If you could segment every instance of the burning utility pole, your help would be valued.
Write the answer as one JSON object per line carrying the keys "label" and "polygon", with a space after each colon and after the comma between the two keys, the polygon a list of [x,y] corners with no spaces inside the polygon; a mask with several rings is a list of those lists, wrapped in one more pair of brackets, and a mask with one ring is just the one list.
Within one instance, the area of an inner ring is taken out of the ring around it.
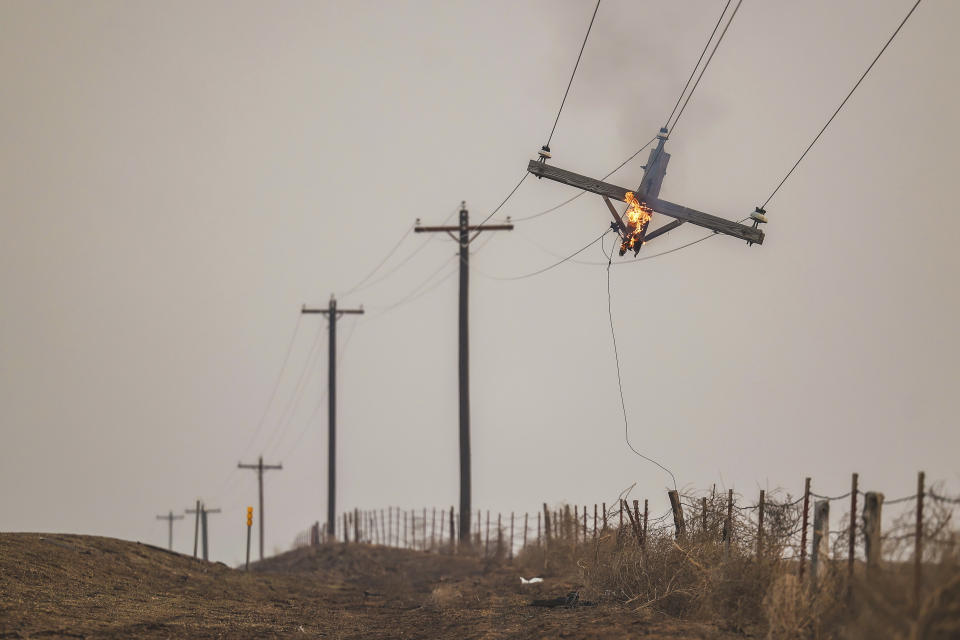
{"label": "burning utility pole", "polygon": [[421,226],[418,219],[414,231],[418,233],[444,232],[458,240],[460,246],[459,291],[459,449],[460,475],[460,523],[459,536],[460,542],[469,544],[471,505],[470,413],[469,392],[468,290],[469,282],[469,245],[482,231],[511,231],[514,227],[511,223],[470,226],[468,211],[462,201],[458,226]]}
{"label": "burning utility pole", "polygon": [[[660,199],[659,194],[671,155],[663,150],[669,135],[666,128],[661,128],[657,146],[651,150],[640,186],[634,191],[545,164],[551,156],[546,146],[539,152],[540,158],[529,162],[528,172],[540,178],[545,178],[601,195],[614,218],[613,226],[621,236],[620,256],[631,250],[636,255],[645,243],[672,230],[686,222],[746,241],[750,244],[762,244],[765,235],[757,226],[767,221],[764,210],[758,207],[750,216],[754,224],[747,225],[702,212]],[[648,234],[647,229],[654,213],[660,213],[675,219]],[[610,199],[628,203],[629,207],[623,215],[617,213]]]}
{"label": "burning utility pole", "polygon": [[362,306],[357,309],[338,309],[336,299],[332,294],[327,308],[307,308],[305,304],[301,310],[301,314],[322,314],[327,316],[329,333],[328,340],[328,463],[327,535],[331,539],[335,539],[336,504],[336,327],[339,317],[345,314],[364,314]]}

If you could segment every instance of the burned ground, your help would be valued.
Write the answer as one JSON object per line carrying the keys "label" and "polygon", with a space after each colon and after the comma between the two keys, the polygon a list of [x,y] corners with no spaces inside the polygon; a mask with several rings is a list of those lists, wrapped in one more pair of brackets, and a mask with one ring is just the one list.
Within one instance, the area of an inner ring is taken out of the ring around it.
{"label": "burned ground", "polygon": [[546,609],[527,606],[532,599],[562,596],[579,585],[549,576],[543,584],[521,586],[518,570],[504,563],[491,563],[475,558],[361,545],[333,545],[295,550],[254,565],[250,573],[138,543],[91,536],[17,533],[0,535],[0,638],[238,638],[277,637],[360,638],[607,638],[722,639],[740,637],[709,626],[641,616],[617,601],[602,601],[591,607]]}

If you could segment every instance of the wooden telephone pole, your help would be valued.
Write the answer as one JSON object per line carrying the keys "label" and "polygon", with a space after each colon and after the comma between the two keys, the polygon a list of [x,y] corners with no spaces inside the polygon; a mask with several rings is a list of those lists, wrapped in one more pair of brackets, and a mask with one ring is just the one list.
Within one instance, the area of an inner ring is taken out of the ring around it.
{"label": "wooden telephone pole", "polygon": [[322,314],[327,316],[328,322],[328,432],[328,467],[327,532],[329,538],[334,539],[336,519],[336,360],[336,327],[338,318],[345,314],[364,314],[362,306],[357,309],[338,309],[336,299],[332,294],[327,309],[302,307],[301,314]]}
{"label": "wooden telephone pole", "polygon": [[157,515],[155,519],[162,520],[168,520],[168,549],[172,551],[172,541],[173,521],[183,519],[184,517],[183,515],[179,515],[175,516],[171,510],[168,515]]}
{"label": "wooden telephone pole", "polygon": [[459,290],[459,449],[460,475],[460,523],[459,536],[460,542],[469,544],[471,508],[470,409],[469,392],[468,288],[469,284],[469,244],[483,231],[513,230],[513,224],[498,224],[469,226],[469,215],[464,202],[461,202],[459,226],[421,226],[418,219],[414,231],[418,233],[445,232],[457,241],[460,247]]}
{"label": "wooden telephone pole", "polygon": [[[209,557],[208,534],[207,515],[211,513],[221,513],[221,508],[210,509],[206,508],[202,502],[198,501],[196,509],[185,509],[186,514],[196,514],[197,520],[200,531],[199,533],[202,544],[202,559],[206,561]],[[196,527],[195,528],[194,558],[197,558],[197,547],[198,541]]]}
{"label": "wooden telephone pole", "polygon": [[259,501],[259,549],[260,559],[263,560],[264,556],[264,524],[263,473],[267,470],[282,470],[282,464],[272,465],[264,465],[262,456],[259,456],[257,464],[248,464],[238,463],[238,468],[257,470],[258,479]]}

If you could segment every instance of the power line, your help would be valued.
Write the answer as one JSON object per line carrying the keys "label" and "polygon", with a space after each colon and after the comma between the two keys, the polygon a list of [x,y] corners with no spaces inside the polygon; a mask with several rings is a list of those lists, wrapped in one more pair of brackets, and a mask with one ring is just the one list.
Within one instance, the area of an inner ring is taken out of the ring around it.
{"label": "power line", "polygon": [[[425,239],[420,245],[404,258],[388,272],[370,282],[363,284],[371,276],[387,261],[414,227],[412,226],[407,230],[398,243],[387,255],[381,262],[379,266],[362,281],[346,292],[343,295],[367,289],[380,283],[394,275],[414,257],[419,253],[433,240],[432,236]],[[444,219],[444,225],[454,215],[458,212],[458,208],[456,208]]]}
{"label": "power line", "polygon": [[[585,191],[579,191],[577,194],[565,201],[555,206],[530,216],[516,218],[512,219],[517,222],[534,219],[552,212],[570,203],[586,193]],[[618,171],[631,161],[657,139],[655,136],[616,167],[601,178],[601,180],[605,180]]]}
{"label": "power line", "polygon": [[664,128],[668,128],[671,121],[699,66],[721,22],[732,0],[728,0],[716,23],[688,79],[681,92],[673,109],[667,119]]}
{"label": "power line", "polygon": [[[481,226],[491,219],[506,203],[513,195],[530,174],[528,172],[524,172],[524,174],[518,183],[513,188],[499,205],[485,218],[481,222],[478,226]],[[481,232],[478,229],[471,240],[474,238]]]}
{"label": "power line", "polygon": [[404,296],[396,301],[384,307],[379,308],[377,313],[371,316],[370,320],[380,317],[397,308],[415,300],[429,292],[456,272],[456,269],[452,269],[445,276],[428,287],[435,276],[457,258],[457,255],[452,255],[427,276],[427,278],[420,283]]}
{"label": "power line", "polygon": [[286,349],[281,367],[274,384],[266,406],[254,432],[243,451],[244,454],[257,438],[261,432],[267,416],[275,398],[284,373],[288,364],[292,349],[299,332],[302,318],[301,314],[298,314],[293,333]]}
{"label": "power line", "polygon": [[378,272],[389,259],[399,248],[408,235],[412,232],[413,226],[411,226],[406,229],[397,242],[381,261],[367,275],[351,288],[338,294],[340,298],[357,290],[375,274]]}
{"label": "power line", "polygon": [[922,0],[916,0],[916,1],[893,33],[841,103],[796,162],[762,205],[761,208],[765,208],[783,185],[792,174],[829,126],[842,109],[853,94],[863,81],[879,59],[889,46],[918,6]]}
{"label": "power line", "polygon": [[618,350],[612,313],[612,300],[610,284],[610,267],[612,263],[612,256],[616,243],[611,246],[606,272],[607,280],[608,314],[610,327],[614,351],[617,375],[619,393],[624,422],[624,433],[626,443],[633,453],[645,460],[652,463],[667,473],[671,477],[674,486],[674,490],[677,490],[676,478],[670,470],[657,461],[641,453],[634,448],[630,441],[629,434],[629,426],[623,391]]}
{"label": "power line", "polygon": [[478,271],[482,275],[487,278],[497,280],[520,280],[538,275],[550,270],[566,262],[595,244],[611,231],[609,227],[601,234],[586,245],[564,258],[548,266],[532,272],[517,276],[502,277],[483,273]]}
{"label": "power line", "polygon": [[598,0],[595,8],[574,67],[572,72],[559,109],[545,147],[548,149],[564,106],[577,70],[586,44],[600,4],[600,0]]}
{"label": "power line", "polygon": [[[692,96],[699,84],[713,57],[722,41],[734,18],[743,0],[739,0],[718,39],[697,79],[682,106],[670,130],[671,135],[676,127]],[[720,15],[722,20],[723,14]]]}

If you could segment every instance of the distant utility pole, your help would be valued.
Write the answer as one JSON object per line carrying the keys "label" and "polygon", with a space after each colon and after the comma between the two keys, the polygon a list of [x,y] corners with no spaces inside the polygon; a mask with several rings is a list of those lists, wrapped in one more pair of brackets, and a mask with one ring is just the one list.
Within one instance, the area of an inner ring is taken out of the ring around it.
{"label": "distant utility pole", "polygon": [[464,202],[461,202],[459,226],[420,226],[418,219],[414,231],[419,233],[426,232],[445,232],[458,241],[460,247],[459,290],[459,447],[460,469],[460,541],[469,543],[471,507],[470,409],[469,392],[468,288],[469,284],[469,245],[482,231],[513,230],[514,226],[510,223],[473,226],[469,226],[469,215]]}
{"label": "distant utility pole", "polygon": [[171,510],[168,515],[159,515],[155,517],[159,520],[168,520],[168,549],[172,551],[172,543],[173,521],[183,519],[184,517],[183,515],[179,515],[175,516]]}
{"label": "distant utility pole", "polygon": [[257,470],[258,477],[259,499],[259,547],[260,559],[263,560],[264,556],[264,517],[263,484],[263,472],[266,470],[282,470],[282,464],[272,465],[264,465],[262,456],[259,456],[257,464],[248,464],[238,463],[238,468]]}
{"label": "distant utility pole", "polygon": [[209,560],[208,532],[207,523],[207,513],[221,513],[221,508],[211,509],[206,508],[204,504],[198,500],[196,509],[185,509],[186,514],[196,514],[194,553],[194,558],[197,558],[197,545],[198,541],[197,532],[199,526],[202,545],[202,557],[204,561]]}
{"label": "distant utility pole", "polygon": [[338,309],[335,296],[331,295],[327,309],[309,308],[304,305],[300,311],[304,314],[324,314],[328,317],[329,343],[328,354],[329,358],[328,365],[328,467],[327,532],[329,537],[333,538],[335,534],[336,511],[335,507],[336,485],[336,326],[338,318],[344,314],[364,314],[362,306],[357,309]]}

